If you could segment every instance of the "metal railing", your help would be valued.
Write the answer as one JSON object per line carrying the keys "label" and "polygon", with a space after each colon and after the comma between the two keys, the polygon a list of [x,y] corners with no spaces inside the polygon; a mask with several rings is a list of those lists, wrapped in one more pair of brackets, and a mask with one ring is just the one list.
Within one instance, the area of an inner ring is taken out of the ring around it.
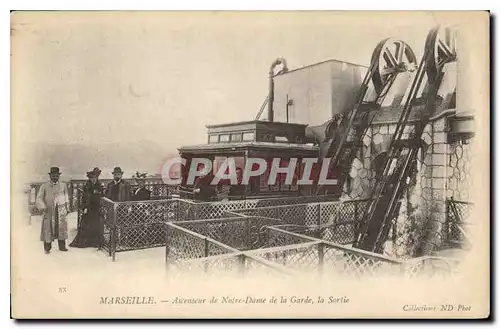
{"label": "metal railing", "polygon": [[270,226],[281,224],[281,220],[261,217],[238,217],[232,218],[228,218],[212,219],[176,222],[176,225],[197,233],[207,236],[217,241],[241,251],[259,248],[265,245],[267,240],[267,235],[266,228]]}
{"label": "metal railing", "polygon": [[179,200],[173,199],[168,199],[144,201],[114,202],[106,198],[101,198],[101,211],[100,211],[103,240],[102,246],[115,260],[115,255],[116,251],[134,250],[161,246],[165,245],[164,224],[170,221],[176,221],[178,217],[179,204]]}
{"label": "metal railing", "polygon": [[184,258],[199,258],[230,253],[239,252],[239,250],[226,245],[205,235],[194,232],[173,223],[165,223],[166,228],[165,232],[167,244],[166,251],[166,259],[171,263]]}
{"label": "metal railing", "polygon": [[[176,198],[144,201],[114,202],[106,198],[102,198],[100,212],[103,242],[101,247],[106,250],[115,258],[115,253],[119,251],[133,250],[163,246],[165,245],[165,224],[169,222],[184,222],[179,225],[188,226],[212,238],[232,240],[231,245],[249,249],[261,245],[264,234],[262,227],[281,223],[279,219],[262,216],[246,216],[233,211],[249,208],[267,207],[273,204],[278,205],[303,202],[310,199],[306,197],[294,197],[290,198],[281,198],[242,200],[222,202],[200,202]],[[81,220],[82,215],[80,210],[77,217]],[[310,200],[320,200],[322,197],[315,197]],[[200,222],[195,225],[189,222]],[[242,234],[250,232],[248,236]]]}
{"label": "metal railing", "polygon": [[[221,203],[221,201],[215,200],[211,202],[204,202],[197,200],[191,188],[178,185],[170,185],[166,184],[159,178],[147,178],[145,182],[146,186],[151,192],[152,199],[159,199],[167,197],[174,197],[186,200],[192,200],[193,202],[205,204],[205,208],[211,208],[211,204]],[[310,202],[314,202],[315,199],[318,202],[335,200],[336,196],[295,196],[279,197],[271,194],[264,196],[249,196],[245,199],[222,201],[222,203],[241,201],[246,201],[250,208],[252,204],[259,204],[258,207],[265,206],[270,206],[282,204],[286,204]],[[88,180],[73,180],[66,182],[68,190],[69,204],[70,213],[78,210],[78,190],[82,190]],[[28,210],[31,216],[41,215],[41,213],[36,207],[36,199],[39,189],[43,182],[31,183],[28,189]],[[130,183],[133,191],[137,186],[134,179],[123,179]],[[108,183],[112,181],[111,179],[99,180],[105,189]],[[240,208],[236,207],[235,209],[241,209],[246,208],[246,205]]]}
{"label": "metal railing", "polygon": [[346,201],[341,201],[317,203],[309,203],[270,207],[262,207],[250,209],[236,210],[234,213],[280,219],[285,224],[290,224],[289,228],[306,235],[314,237],[320,237],[325,240],[342,244],[352,244],[355,238],[355,233],[359,224],[359,217],[363,212],[369,200],[348,200]]}
{"label": "metal railing", "polygon": [[[79,180],[72,180],[68,182],[64,182],[67,186],[68,191],[69,205],[70,212],[77,211],[78,207],[78,190],[83,188],[88,180],[83,179]],[[174,192],[179,190],[177,186],[171,186],[163,183],[162,178],[146,178],[145,184],[151,191],[153,196],[158,196],[165,195],[169,189],[171,195]],[[28,188],[28,209],[31,216],[41,215],[41,212],[36,207],[36,199],[39,189],[43,182],[36,182],[30,184]],[[113,180],[110,179],[105,179],[99,181],[105,186]],[[186,198],[189,198],[189,192],[180,191],[179,193]],[[130,183],[135,188],[135,179],[123,179]]]}
{"label": "metal railing", "polygon": [[[173,243],[172,247],[167,246],[167,255],[166,259],[167,267],[178,271],[173,273],[187,273],[196,275],[201,273],[217,275],[234,275],[238,276],[254,274],[287,275],[295,276],[307,273],[328,278],[338,277],[355,278],[386,276],[401,276],[406,277],[448,275],[453,272],[456,267],[457,260],[437,257],[423,257],[403,261],[378,254],[313,238],[275,227],[267,227],[268,233],[268,242],[264,248],[237,252],[232,248],[226,245],[224,255],[202,257],[209,254],[206,247],[207,237],[193,231],[181,228],[175,224],[169,223],[169,230],[174,237],[169,238],[169,244]],[[175,250],[175,257],[172,257],[171,249]]]}
{"label": "metal railing", "polygon": [[446,223],[444,227],[443,238],[446,246],[462,246],[469,242],[468,232],[470,224],[469,218],[472,211],[473,205],[472,203],[450,199],[446,201]]}

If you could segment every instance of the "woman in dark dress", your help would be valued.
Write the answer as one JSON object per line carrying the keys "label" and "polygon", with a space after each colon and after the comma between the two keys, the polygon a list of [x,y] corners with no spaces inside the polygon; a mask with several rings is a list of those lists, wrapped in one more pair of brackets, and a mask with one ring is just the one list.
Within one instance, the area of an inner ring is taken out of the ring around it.
{"label": "woman in dark dress", "polygon": [[89,247],[99,247],[100,233],[100,218],[99,214],[100,206],[100,200],[104,193],[103,185],[99,182],[98,178],[101,172],[98,168],[94,168],[93,170],[87,173],[88,180],[83,188],[83,193],[80,211],[82,212],[82,217],[79,229],[76,237],[70,245],[70,247],[84,248]]}

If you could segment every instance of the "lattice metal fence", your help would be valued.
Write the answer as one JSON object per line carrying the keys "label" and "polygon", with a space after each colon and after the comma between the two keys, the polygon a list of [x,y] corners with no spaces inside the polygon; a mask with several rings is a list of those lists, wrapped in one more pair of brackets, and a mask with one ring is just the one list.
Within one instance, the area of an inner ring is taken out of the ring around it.
{"label": "lattice metal fence", "polygon": [[305,273],[318,272],[320,265],[320,261],[318,249],[318,245],[320,242],[313,241],[304,243],[277,247],[267,248],[259,250],[251,251],[250,254],[263,258],[269,261],[291,269]]}
{"label": "lattice metal fence", "polygon": [[[407,277],[426,276],[444,276],[449,275],[456,271],[459,264],[459,260],[436,257],[423,257],[406,260],[402,260],[373,253],[321,240],[316,240],[314,244],[308,242],[296,245],[295,252],[291,246],[280,248],[274,248],[273,252],[275,256],[280,253],[280,249],[284,250],[280,257],[275,257],[282,264],[286,260],[290,267],[299,269],[304,268],[308,268],[312,271],[316,263],[316,254],[317,256],[317,271],[325,277],[336,276],[343,276],[351,278],[356,278],[382,276],[403,276]],[[273,227],[269,229],[279,235],[283,236],[290,235],[296,238],[306,239],[303,235]],[[283,253],[289,256],[283,258]]]}
{"label": "lattice metal fence", "polygon": [[[102,199],[100,206],[100,215],[101,241],[100,247],[108,251],[110,256],[114,256],[116,236],[115,221],[115,204],[110,200],[106,199]],[[78,213],[81,214],[81,212]]]}
{"label": "lattice metal fence", "polygon": [[[182,206],[182,218],[179,220],[200,219],[213,219],[228,216],[227,212],[236,213],[240,213],[241,210],[270,207],[275,207],[285,205],[303,204],[317,202],[327,202],[335,200],[334,196],[327,195],[323,196],[308,196],[292,197],[260,199],[235,200],[222,202],[199,202],[188,200],[183,200],[184,204]],[[258,215],[262,217],[269,217],[278,218],[273,216]],[[248,213],[242,213],[246,215]]]}
{"label": "lattice metal fence", "polygon": [[200,220],[184,222],[176,222],[176,225],[211,238],[239,250],[249,250],[262,247],[267,242],[267,234],[266,227],[276,225],[282,222],[277,219],[258,217],[237,217],[235,218],[227,218],[204,220]]}
{"label": "lattice metal fence", "polygon": [[169,221],[175,220],[178,206],[178,200],[165,200],[126,202],[121,202],[115,203],[116,220],[115,224],[116,230],[116,251],[140,249],[164,245],[165,241],[164,224]]}
{"label": "lattice metal fence", "polygon": [[[304,234],[308,229],[307,227],[296,225],[276,225],[271,229],[267,229],[267,242],[266,247],[270,248],[291,245],[306,243],[313,241],[315,241],[313,235]],[[289,232],[301,233],[303,236],[289,234]]]}
{"label": "lattice metal fence", "polygon": [[[178,199],[165,199],[145,201],[121,202],[114,203],[107,199],[104,207],[108,207],[109,201],[113,204],[112,210],[107,209],[102,210],[108,218],[112,218],[112,222],[105,227],[104,231],[109,232],[109,250],[114,259],[116,252],[161,246],[165,246],[165,237],[164,224],[168,222],[195,221],[208,220],[197,225],[200,231],[206,223],[211,223],[210,230],[201,232],[208,236],[245,250],[261,246],[263,242],[265,233],[263,227],[280,223],[279,219],[265,218],[267,216],[246,216],[240,213],[235,215],[235,211],[244,209],[248,207],[255,209],[272,204],[295,203],[303,202],[309,198],[276,198],[260,200],[247,200],[220,202],[209,202],[203,203],[190,200]],[[328,200],[328,197],[315,197],[310,200]],[[233,220],[220,221],[225,218],[233,218]],[[324,219],[327,211],[323,211]],[[315,206],[320,209],[319,203]],[[110,210],[113,214],[107,214]]]}
{"label": "lattice metal fence", "polygon": [[240,251],[224,244],[209,237],[189,230],[173,223],[165,223],[166,257],[166,261],[169,263],[175,263],[182,259],[190,259],[206,257],[230,253],[238,252]]}
{"label": "lattice metal fence", "polygon": [[[332,201],[337,197],[329,195],[324,196],[301,196],[279,197],[273,197],[258,199],[236,200],[225,202],[199,202],[194,200],[191,202],[204,205],[196,208],[197,213],[186,213],[185,220],[188,216],[195,217],[202,219],[214,218],[218,218],[223,215],[225,211],[256,207],[261,207],[309,202],[319,202]],[[159,179],[150,179],[146,181],[146,188],[150,190],[152,200],[170,198],[174,196],[187,201],[193,199],[193,192],[178,185],[171,185],[165,184]],[[73,180],[67,183],[70,211],[78,211],[78,190],[82,190],[87,180]],[[32,183],[28,189],[28,210],[32,216],[41,215],[41,213],[36,207],[35,201],[40,187],[42,183]],[[134,192],[137,187],[134,179],[124,179],[131,184],[131,191]],[[104,188],[112,180],[99,180]],[[185,203],[184,208],[190,208],[188,203]]]}
{"label": "lattice metal fence", "polygon": [[357,200],[355,201],[342,201],[324,203],[302,204],[272,207],[266,207],[240,210],[234,212],[242,214],[274,218],[280,219],[284,224],[295,225],[295,230],[300,230],[303,234],[333,242],[343,244],[350,244],[354,241],[360,218],[367,204],[367,200]]}
{"label": "lattice metal fence", "polygon": [[472,203],[461,201],[447,200],[447,222],[445,226],[445,233],[444,231],[445,240],[448,244],[460,246],[467,242],[468,238],[467,233],[470,227],[471,223],[469,220],[473,205]]}
{"label": "lattice metal fence", "polygon": [[[399,269],[400,261],[380,255],[326,241],[319,239],[315,239],[315,241],[291,246],[274,248],[270,253],[266,253],[265,257],[267,257],[283,265],[287,263],[289,267],[302,271],[318,271],[324,273],[353,277],[373,276],[399,273]],[[278,228],[274,227],[269,229],[275,235],[284,237],[288,235],[297,239],[306,239],[307,237],[296,232],[291,232]]]}
{"label": "lattice metal fence", "polygon": [[[206,237],[182,228],[177,238],[185,239],[184,245],[177,246],[178,242],[174,242],[175,250],[197,250],[193,252],[178,252],[175,259],[167,255],[167,267],[176,269],[178,274],[187,271],[191,274],[205,273],[211,275],[233,275],[237,276],[254,274],[263,275],[298,275],[309,274],[330,279],[335,277],[356,278],[387,276],[403,276],[407,277],[449,275],[456,269],[456,260],[433,257],[425,257],[403,261],[377,254],[312,238],[282,229],[282,228],[293,229],[293,225],[283,225],[279,227],[268,227],[268,247],[244,252],[230,252],[230,247],[225,247],[225,254],[215,256],[199,257],[203,254],[209,255],[207,249],[203,249]],[[175,227],[175,224],[166,224],[170,227]],[[198,245],[194,249],[189,245]]]}
{"label": "lattice metal fence", "polygon": [[248,277],[257,276],[261,278],[262,276],[283,278],[292,277],[297,274],[290,269],[256,256],[252,255],[248,255],[242,252],[233,253],[196,259],[186,259],[171,263],[167,263],[167,268],[171,276],[180,276],[191,275],[198,278],[202,275],[205,276],[213,276],[218,278],[222,277]]}
{"label": "lattice metal fence", "polygon": [[449,174],[448,176],[447,197],[450,199],[464,201],[470,201],[471,181],[471,172],[472,152],[470,143],[464,143],[460,141],[458,141],[448,144],[449,153],[447,166]]}
{"label": "lattice metal fence", "polygon": [[239,252],[231,253],[194,259],[179,259],[175,261],[170,259],[167,263],[167,272],[175,277],[175,275],[184,276],[187,274],[198,277],[202,274],[207,275],[213,275],[218,276],[222,273],[227,276],[237,277],[242,275],[244,270],[244,263],[243,255]]}

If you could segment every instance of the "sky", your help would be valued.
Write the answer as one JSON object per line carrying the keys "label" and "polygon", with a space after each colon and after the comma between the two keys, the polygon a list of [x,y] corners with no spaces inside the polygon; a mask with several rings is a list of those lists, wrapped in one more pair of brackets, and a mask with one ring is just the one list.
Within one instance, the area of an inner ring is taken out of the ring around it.
{"label": "sky", "polygon": [[292,69],[329,59],[336,59],[369,66],[372,52],[377,43],[388,36],[407,41],[420,59],[428,30],[438,23],[460,21],[459,17],[420,12],[411,14],[323,13],[318,12],[300,13],[233,13],[209,12],[201,13],[131,12],[113,13],[39,12],[12,14],[12,102],[15,115],[14,140],[20,141],[17,154],[22,158],[29,145],[60,144],[100,145],[104,143],[126,145],[130,143],[153,143],[161,146],[161,152],[175,151],[182,145],[206,143],[206,125],[254,119],[267,94],[269,66],[276,57],[284,57]]}

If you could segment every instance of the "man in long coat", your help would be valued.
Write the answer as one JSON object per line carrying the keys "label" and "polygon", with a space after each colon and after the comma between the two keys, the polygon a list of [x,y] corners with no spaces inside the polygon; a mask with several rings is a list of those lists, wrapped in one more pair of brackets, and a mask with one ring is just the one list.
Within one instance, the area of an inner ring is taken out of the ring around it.
{"label": "man in long coat", "polygon": [[[130,184],[122,179],[123,173],[122,169],[119,167],[115,167],[112,173],[113,175],[113,181],[107,184],[105,196],[109,199],[115,202],[122,202],[131,200],[131,188]],[[119,224],[120,228],[118,230],[119,240],[121,244],[127,245],[129,241],[130,233],[126,227],[131,225],[134,218],[131,205],[127,206],[128,211],[119,211],[121,210],[126,210],[121,205],[118,211],[120,217],[116,220],[121,224]]]}
{"label": "man in long coat", "polygon": [[114,180],[107,184],[106,193],[106,197],[112,201],[116,202],[131,201],[131,189],[130,184],[122,179],[123,173],[120,167],[115,167],[112,173]]}
{"label": "man in long coat", "polygon": [[43,217],[41,229],[41,239],[44,243],[44,249],[46,254],[50,253],[53,240],[58,240],[59,250],[64,251],[68,251],[65,245],[65,241],[68,237],[67,223],[66,218],[69,211],[69,198],[66,184],[58,182],[61,174],[58,167],[52,167],[49,173],[50,181],[41,185],[36,200],[37,208],[43,212]]}

